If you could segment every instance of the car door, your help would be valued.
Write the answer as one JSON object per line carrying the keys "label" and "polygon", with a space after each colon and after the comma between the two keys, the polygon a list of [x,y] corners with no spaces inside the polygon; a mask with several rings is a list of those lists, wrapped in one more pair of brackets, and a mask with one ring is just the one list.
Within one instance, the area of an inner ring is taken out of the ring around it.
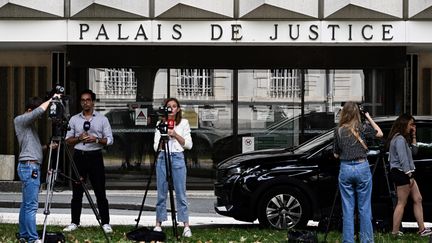
{"label": "car door", "polygon": [[430,186],[431,182],[432,172],[432,121],[424,121],[420,120],[416,121],[417,133],[417,139],[418,153],[415,155],[413,155],[414,162],[416,167],[415,174],[415,178],[418,184],[423,200],[423,205],[425,221],[432,221],[432,190]]}

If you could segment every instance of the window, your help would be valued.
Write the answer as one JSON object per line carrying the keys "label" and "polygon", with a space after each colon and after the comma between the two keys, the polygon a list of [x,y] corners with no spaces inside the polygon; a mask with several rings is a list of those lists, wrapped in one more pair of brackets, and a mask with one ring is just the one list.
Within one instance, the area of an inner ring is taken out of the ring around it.
{"label": "window", "polygon": [[90,73],[94,75],[95,87],[93,87],[99,97],[103,99],[104,98],[134,98],[136,94],[137,86],[137,82],[135,77],[135,73],[132,69],[124,68],[115,69],[101,68],[96,69],[91,69]]}
{"label": "window", "polygon": [[177,86],[177,95],[181,97],[210,97],[214,96],[214,88],[212,75],[212,71],[209,69],[178,69],[177,72],[176,82]]}
{"label": "window", "polygon": [[269,98],[299,98],[301,94],[301,86],[300,71],[296,69],[272,69],[271,72],[270,82],[269,89]]}

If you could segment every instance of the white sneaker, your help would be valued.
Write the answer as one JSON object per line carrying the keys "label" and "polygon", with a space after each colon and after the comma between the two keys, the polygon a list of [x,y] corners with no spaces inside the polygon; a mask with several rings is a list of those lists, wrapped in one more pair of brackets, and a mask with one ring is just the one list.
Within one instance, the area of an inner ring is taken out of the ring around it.
{"label": "white sneaker", "polygon": [[184,236],[182,237],[192,237],[192,233],[190,227],[185,227],[182,235]]}
{"label": "white sneaker", "polygon": [[42,243],[42,240],[39,239],[33,242],[34,243]]}
{"label": "white sneaker", "polygon": [[105,233],[112,233],[113,232],[112,227],[108,224],[104,224],[102,227]]}
{"label": "white sneaker", "polygon": [[155,226],[157,227],[154,227],[153,231],[158,232],[162,232],[162,228],[159,226]]}
{"label": "white sneaker", "polygon": [[63,231],[68,232],[70,232],[78,229],[78,225],[77,225],[73,223],[71,223],[71,224],[64,228]]}

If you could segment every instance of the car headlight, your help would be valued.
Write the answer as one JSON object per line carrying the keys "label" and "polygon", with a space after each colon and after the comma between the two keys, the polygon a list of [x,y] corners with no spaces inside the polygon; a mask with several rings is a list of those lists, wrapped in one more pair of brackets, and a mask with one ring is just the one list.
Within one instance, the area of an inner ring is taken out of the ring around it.
{"label": "car headlight", "polygon": [[240,167],[233,167],[235,168],[231,168],[227,170],[227,177],[230,177],[234,175],[240,175],[245,170]]}

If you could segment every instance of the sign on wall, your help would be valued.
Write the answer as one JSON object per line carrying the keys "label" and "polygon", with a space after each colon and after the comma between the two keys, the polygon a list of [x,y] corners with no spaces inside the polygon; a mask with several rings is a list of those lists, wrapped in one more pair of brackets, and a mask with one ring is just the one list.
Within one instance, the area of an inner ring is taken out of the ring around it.
{"label": "sign on wall", "polygon": [[117,44],[132,43],[141,45],[166,43],[175,45],[182,44],[207,43],[222,44],[273,44],[277,45],[290,44],[371,44],[383,43],[388,44],[432,43],[432,21],[321,21],[317,20],[305,21],[253,21],[233,20],[213,21],[201,20],[189,21],[133,20],[129,21],[77,20],[6,20],[0,21],[0,42],[47,42],[61,44],[75,44],[104,43]]}
{"label": "sign on wall", "polygon": [[147,125],[147,118],[148,112],[147,108],[136,108],[135,111],[135,125]]}
{"label": "sign on wall", "polygon": [[242,137],[242,153],[244,153],[254,151],[254,146],[255,148],[254,144],[255,140],[254,142],[254,137]]}

